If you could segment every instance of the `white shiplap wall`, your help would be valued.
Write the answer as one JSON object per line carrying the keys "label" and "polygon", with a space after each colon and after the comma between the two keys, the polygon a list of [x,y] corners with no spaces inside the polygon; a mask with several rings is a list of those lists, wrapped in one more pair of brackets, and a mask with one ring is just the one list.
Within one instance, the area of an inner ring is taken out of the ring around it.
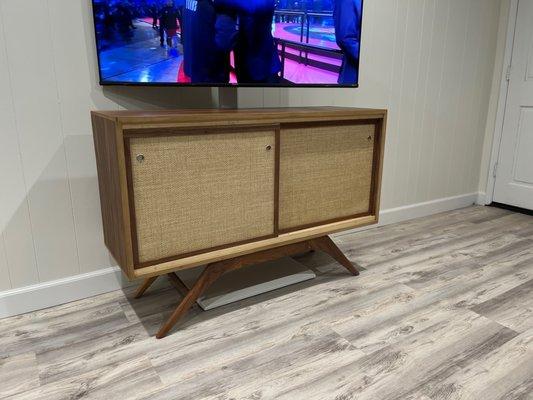
{"label": "white shiplap wall", "polygon": [[[145,89],[120,88],[102,89],[97,84],[93,31],[88,0],[0,0],[0,223],[0,292],[106,268],[114,264],[103,246],[95,165],[89,115],[90,109],[208,107],[215,105],[212,89]],[[390,110],[382,206],[387,209],[476,192],[495,52],[500,0],[366,0],[362,54],[361,89],[248,89],[239,91],[239,105],[243,107],[322,105],[337,105],[386,108]]]}
{"label": "white shiplap wall", "polygon": [[500,0],[365,0],[362,48],[361,86],[358,90],[340,89],[324,91],[309,89],[241,89],[239,95],[240,106],[292,106],[329,105],[388,108],[389,115],[383,191],[383,208],[388,209],[426,201],[468,193],[477,192],[481,154],[495,55],[500,7]]}

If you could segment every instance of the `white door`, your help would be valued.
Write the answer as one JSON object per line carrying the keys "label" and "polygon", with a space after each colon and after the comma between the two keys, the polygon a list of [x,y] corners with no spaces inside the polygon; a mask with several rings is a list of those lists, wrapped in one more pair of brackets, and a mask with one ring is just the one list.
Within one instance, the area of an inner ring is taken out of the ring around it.
{"label": "white door", "polygon": [[519,6],[512,60],[512,64],[502,140],[501,144],[497,171],[494,201],[527,209],[533,210],[533,0],[519,0]]}

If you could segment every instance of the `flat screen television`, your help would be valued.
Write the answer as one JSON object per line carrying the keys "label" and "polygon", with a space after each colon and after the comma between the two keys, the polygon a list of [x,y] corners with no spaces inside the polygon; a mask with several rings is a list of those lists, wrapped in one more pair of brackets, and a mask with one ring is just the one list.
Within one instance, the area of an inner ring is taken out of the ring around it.
{"label": "flat screen television", "polygon": [[101,85],[243,86],[288,87],[298,86],[357,87],[359,82],[359,63],[363,0],[92,0],[100,78]]}

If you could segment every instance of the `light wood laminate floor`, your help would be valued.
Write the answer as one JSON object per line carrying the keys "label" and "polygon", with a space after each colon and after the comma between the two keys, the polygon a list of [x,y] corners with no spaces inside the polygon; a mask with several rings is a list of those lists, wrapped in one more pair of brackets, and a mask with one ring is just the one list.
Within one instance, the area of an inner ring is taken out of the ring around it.
{"label": "light wood laminate floor", "polygon": [[351,260],[364,268],[360,277],[353,277],[323,253],[309,254],[298,259],[318,272],[318,279],[205,313],[195,308],[182,327],[160,342],[152,337],[179,299],[177,292],[165,285],[137,301],[131,300],[131,290],[120,291],[0,321],[0,399],[57,399],[151,399],[289,399],[293,400],[476,399],[533,399],[533,217],[487,207],[473,207],[353,234],[336,235],[335,240]]}

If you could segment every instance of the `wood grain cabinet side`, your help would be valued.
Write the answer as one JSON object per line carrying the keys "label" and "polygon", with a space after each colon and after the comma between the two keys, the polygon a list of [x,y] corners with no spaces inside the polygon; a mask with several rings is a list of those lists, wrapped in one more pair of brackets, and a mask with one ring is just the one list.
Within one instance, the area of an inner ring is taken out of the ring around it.
{"label": "wood grain cabinet side", "polygon": [[129,279],[162,275],[170,272],[301,242],[333,233],[378,222],[386,114],[384,110],[326,108],[264,110],[145,112],[96,112],[92,114],[105,243]]}

